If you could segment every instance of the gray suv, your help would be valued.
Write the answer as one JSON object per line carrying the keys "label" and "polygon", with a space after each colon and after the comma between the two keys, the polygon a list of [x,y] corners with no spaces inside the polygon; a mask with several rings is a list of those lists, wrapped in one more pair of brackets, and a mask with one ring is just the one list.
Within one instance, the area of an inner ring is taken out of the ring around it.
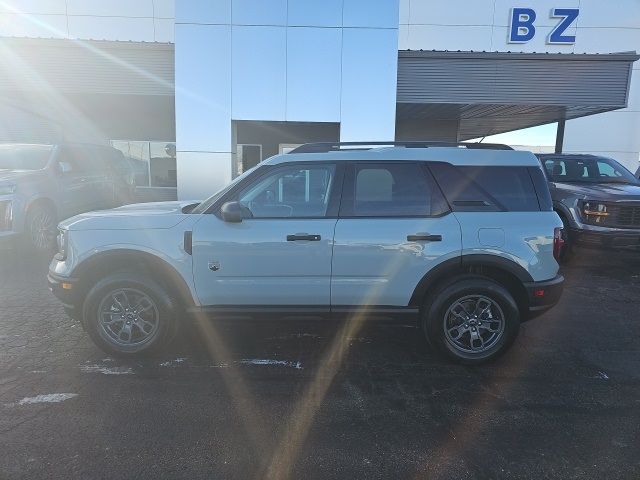
{"label": "gray suv", "polygon": [[50,288],[101,349],[112,354],[131,356],[159,349],[170,341],[179,325],[192,317],[239,318],[250,316],[345,316],[358,324],[362,319],[377,316],[411,319],[434,348],[455,361],[476,365],[505,353],[516,337],[520,323],[552,307],[560,298],[563,282],[556,259],[561,243],[561,222],[554,210],[541,166],[532,153],[514,151],[498,144],[376,143],[309,144],[263,161],[202,203],[174,202],[131,205],[103,212],[84,213],[60,223],[59,250],[51,263],[48,277]]}
{"label": "gray suv", "polygon": [[134,195],[134,181],[133,170],[121,152],[111,147],[85,144],[44,145],[40,144],[0,144],[0,241],[8,241],[24,233],[32,247],[40,251],[49,251],[55,246],[56,228],[58,221],[83,212],[113,207],[132,202]]}
{"label": "gray suv", "polygon": [[614,160],[606,157],[580,154],[544,154],[538,156],[546,171],[555,210],[563,220],[565,240],[562,257],[567,258],[573,246],[577,246],[607,249],[640,251],[640,183],[631,172]]}

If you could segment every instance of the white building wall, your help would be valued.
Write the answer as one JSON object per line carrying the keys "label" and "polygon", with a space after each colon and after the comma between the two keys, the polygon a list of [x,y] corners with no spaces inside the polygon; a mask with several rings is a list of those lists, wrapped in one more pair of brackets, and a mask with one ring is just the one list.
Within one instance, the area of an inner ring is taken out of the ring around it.
{"label": "white building wall", "polygon": [[176,20],[176,107],[178,166],[178,190],[180,198],[194,198],[207,196],[231,180],[235,145],[231,128],[232,120],[320,122],[340,122],[342,140],[386,140],[394,138],[397,65],[398,0],[331,0],[320,2],[301,0],[191,0],[177,3]]}
{"label": "white building wall", "polygon": [[174,0],[2,0],[0,4],[0,37],[62,38],[104,40],[161,42],[174,42]]}
{"label": "white building wall", "polygon": [[[513,0],[400,0],[399,49],[452,50],[546,52],[555,53],[608,53],[626,51],[640,51],[640,0],[533,0],[517,2]],[[638,167],[640,147],[640,62],[635,62],[632,78],[628,108],[608,113],[567,121],[564,148],[566,152],[578,152],[599,153],[612,156],[634,170]],[[537,13],[535,38],[523,44],[508,44],[508,27],[512,7],[532,7]],[[546,41],[548,35],[558,21],[548,15],[553,8],[580,8],[580,13],[576,23],[565,33],[576,36],[575,45],[549,45]]]}
{"label": "white building wall", "polygon": [[[177,129],[179,156],[179,179],[184,197],[204,193],[204,188],[187,186],[201,181],[214,188],[230,179],[234,144],[230,124],[231,119],[257,120],[340,121],[342,140],[393,139],[395,118],[396,49],[472,50],[580,53],[607,53],[640,49],[640,0],[532,0],[526,3],[509,0],[327,0],[179,0],[176,13],[176,0],[6,0],[0,2],[0,36],[173,42],[177,15],[176,75]],[[628,109],[567,122],[564,151],[606,153],[635,168],[640,150],[640,64],[634,64]],[[531,7],[538,13],[536,38],[525,44],[509,44],[507,38],[510,11],[513,6]],[[568,33],[576,34],[576,45],[548,45],[545,38],[557,21],[547,15],[553,7],[579,7],[581,15]],[[198,164],[212,167],[203,180]]]}

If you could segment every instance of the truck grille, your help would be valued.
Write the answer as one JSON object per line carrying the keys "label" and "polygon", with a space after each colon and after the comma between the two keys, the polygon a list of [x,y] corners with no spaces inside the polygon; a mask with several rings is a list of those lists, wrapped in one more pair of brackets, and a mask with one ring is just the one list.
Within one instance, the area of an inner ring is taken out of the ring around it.
{"label": "truck grille", "polygon": [[629,205],[609,204],[608,206],[608,210],[612,215],[612,220],[609,226],[623,228],[633,228],[640,227],[640,204]]}

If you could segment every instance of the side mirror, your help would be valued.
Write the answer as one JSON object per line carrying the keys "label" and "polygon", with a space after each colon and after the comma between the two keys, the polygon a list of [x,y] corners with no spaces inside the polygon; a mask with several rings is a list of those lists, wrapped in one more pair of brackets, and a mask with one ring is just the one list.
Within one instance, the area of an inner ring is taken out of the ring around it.
{"label": "side mirror", "polygon": [[222,218],[225,222],[236,223],[242,222],[244,216],[241,204],[236,201],[231,201],[223,204],[221,208],[221,214]]}

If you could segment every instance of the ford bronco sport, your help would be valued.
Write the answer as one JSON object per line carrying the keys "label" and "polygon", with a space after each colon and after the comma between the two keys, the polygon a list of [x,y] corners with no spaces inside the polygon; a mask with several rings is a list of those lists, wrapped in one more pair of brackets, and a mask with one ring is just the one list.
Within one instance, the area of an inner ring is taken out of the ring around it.
{"label": "ford bronco sport", "polygon": [[553,210],[549,191],[540,163],[532,153],[516,151],[498,144],[374,143],[309,144],[262,162],[202,203],[179,202],[131,205],[107,211],[82,214],[60,223],[59,251],[50,265],[49,286],[100,348],[112,354],[132,355],[155,350],[166,344],[188,312],[215,313],[216,317],[242,314],[294,316],[354,315],[398,317],[411,314],[431,345],[455,361],[472,364],[498,357],[514,342],[521,322],[553,306],[560,297],[563,282],[556,259],[561,243],[561,220]]}

